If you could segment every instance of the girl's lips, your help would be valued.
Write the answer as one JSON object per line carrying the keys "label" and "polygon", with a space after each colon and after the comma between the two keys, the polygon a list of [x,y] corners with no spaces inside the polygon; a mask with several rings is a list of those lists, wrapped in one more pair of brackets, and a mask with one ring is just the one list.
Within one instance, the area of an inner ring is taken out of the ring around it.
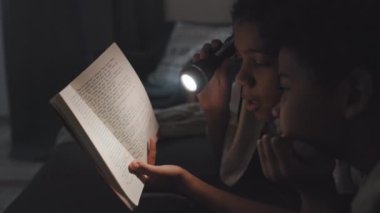
{"label": "girl's lips", "polygon": [[259,105],[258,102],[257,102],[253,100],[247,100],[245,104],[245,107],[247,111],[257,111],[259,109]]}

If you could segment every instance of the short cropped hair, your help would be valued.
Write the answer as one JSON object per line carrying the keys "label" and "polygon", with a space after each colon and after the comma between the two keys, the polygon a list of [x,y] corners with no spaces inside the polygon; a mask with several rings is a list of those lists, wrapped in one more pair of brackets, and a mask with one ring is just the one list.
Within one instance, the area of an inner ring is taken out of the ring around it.
{"label": "short cropped hair", "polygon": [[380,68],[380,50],[380,29],[376,21],[378,20],[373,12],[375,5],[370,3],[375,1],[367,1],[367,4],[358,4],[363,1],[356,1],[318,0],[319,4],[305,4],[301,14],[285,21],[288,23],[281,23],[287,28],[281,32],[281,45],[289,47],[295,50],[300,58],[316,70],[317,70],[322,82],[329,83],[333,83],[341,79],[355,68],[365,68],[374,72]]}
{"label": "short cropped hair", "polygon": [[379,12],[380,10],[378,0],[319,0],[317,1],[305,0],[298,13],[293,12],[292,18],[282,20],[281,24],[284,29],[279,33],[281,38],[280,45],[288,48],[294,51],[301,62],[308,66],[313,74],[321,84],[331,87],[333,87],[348,76],[352,71],[359,68],[368,70],[372,75],[375,87],[372,100],[379,99],[380,48],[380,25],[377,23],[380,18]]}

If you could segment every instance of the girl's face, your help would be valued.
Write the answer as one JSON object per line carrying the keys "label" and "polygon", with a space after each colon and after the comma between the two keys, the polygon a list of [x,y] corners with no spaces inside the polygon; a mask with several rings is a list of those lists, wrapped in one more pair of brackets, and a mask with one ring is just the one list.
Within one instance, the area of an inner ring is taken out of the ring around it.
{"label": "girl's face", "polygon": [[273,110],[273,114],[276,119],[276,125],[282,137],[294,138],[325,145],[331,146],[339,140],[343,128],[344,114],[344,104],[345,102],[343,93],[344,89],[344,85],[339,85],[335,88],[327,88],[321,85],[313,75],[311,69],[300,62],[296,54],[292,50],[285,48],[281,48],[279,55],[279,65],[280,87],[282,90],[282,95],[279,102]]}
{"label": "girl's face", "polygon": [[242,96],[246,103],[245,107],[248,111],[253,112],[254,116],[259,120],[266,121],[271,118],[271,111],[273,107],[277,102],[280,96],[280,91],[278,87],[277,58],[270,55],[264,44],[263,40],[259,35],[255,24],[249,23],[240,23],[234,25],[234,35],[235,47],[238,55],[241,60],[241,67],[236,78],[237,82],[243,87],[242,92]]}

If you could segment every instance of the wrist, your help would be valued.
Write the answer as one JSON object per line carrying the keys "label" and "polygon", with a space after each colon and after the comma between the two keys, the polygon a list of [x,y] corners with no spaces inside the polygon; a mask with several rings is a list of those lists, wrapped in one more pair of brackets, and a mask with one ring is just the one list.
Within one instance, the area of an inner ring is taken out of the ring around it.
{"label": "wrist", "polygon": [[183,194],[187,194],[186,193],[191,186],[191,180],[193,175],[185,169],[181,168],[178,177],[177,188],[179,193]]}
{"label": "wrist", "polygon": [[180,178],[179,193],[181,193],[183,195],[192,199],[197,199],[199,196],[200,191],[203,191],[204,187],[204,182],[199,179],[195,176],[186,170],[184,168],[183,171],[181,174]]}

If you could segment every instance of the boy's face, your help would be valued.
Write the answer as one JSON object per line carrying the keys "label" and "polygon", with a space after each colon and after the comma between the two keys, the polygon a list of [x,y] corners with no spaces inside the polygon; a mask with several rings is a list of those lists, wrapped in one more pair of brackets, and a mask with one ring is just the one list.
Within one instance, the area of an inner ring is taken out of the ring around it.
{"label": "boy's face", "polygon": [[343,113],[344,103],[342,92],[345,89],[339,86],[333,89],[328,89],[320,84],[313,75],[311,70],[306,66],[301,63],[294,52],[286,48],[282,48],[279,54],[279,64],[280,86],[283,91],[280,101],[273,110],[273,113],[276,118],[276,124],[282,137],[299,139],[313,143],[318,146],[328,147],[333,149],[336,144],[339,140],[342,132],[344,117]]}
{"label": "boy's face", "polygon": [[277,58],[270,55],[264,45],[263,39],[259,35],[255,24],[249,23],[239,23],[234,25],[234,35],[235,47],[238,55],[241,60],[241,67],[237,75],[236,79],[239,84],[243,86],[242,94],[243,98],[246,102],[245,108],[249,111],[253,113],[258,120],[266,121],[271,118],[271,110],[278,100],[280,95],[278,87]]}

